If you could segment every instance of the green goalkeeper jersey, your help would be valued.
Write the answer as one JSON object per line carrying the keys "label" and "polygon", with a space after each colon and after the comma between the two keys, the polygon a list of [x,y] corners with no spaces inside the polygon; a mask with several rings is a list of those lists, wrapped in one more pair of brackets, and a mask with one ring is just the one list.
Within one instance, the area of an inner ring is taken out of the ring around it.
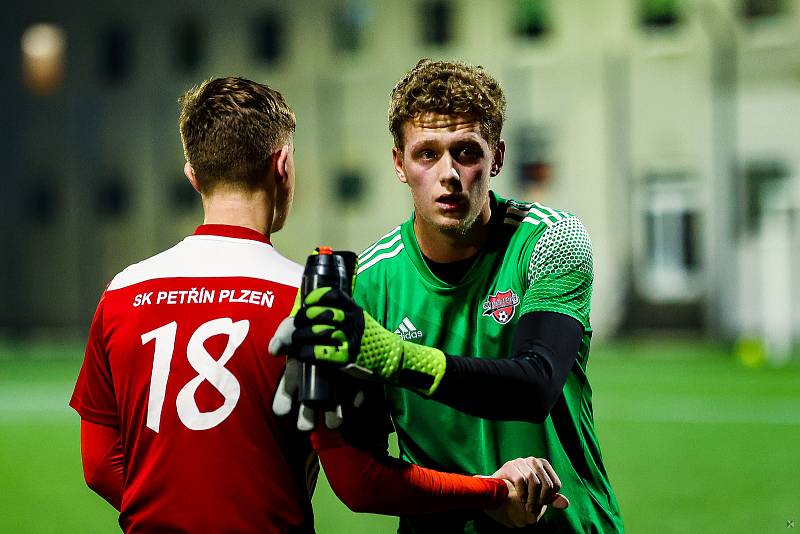
{"label": "green goalkeeper jersey", "polygon": [[[519,457],[535,456],[548,459],[558,474],[571,504],[566,511],[549,508],[539,523],[528,528],[532,531],[585,532],[617,532],[623,530],[619,509],[604,467],[594,427],[590,387],[586,374],[591,332],[589,321],[590,299],[593,279],[591,245],[588,234],[577,217],[542,205],[505,200],[492,193],[491,235],[473,265],[456,286],[443,282],[432,273],[421,253],[413,229],[413,217],[378,240],[360,255],[355,295],[357,302],[383,326],[409,341],[438,348],[451,355],[502,359],[511,355],[514,327],[524,313],[539,311],[557,312],[576,318],[585,328],[577,359],[564,386],[563,393],[543,423],[496,421],[471,416],[402,388],[386,388],[402,458],[413,463],[442,470],[472,474],[491,474],[507,461]],[[504,529],[481,514],[458,514],[401,518],[400,532],[496,532]]]}

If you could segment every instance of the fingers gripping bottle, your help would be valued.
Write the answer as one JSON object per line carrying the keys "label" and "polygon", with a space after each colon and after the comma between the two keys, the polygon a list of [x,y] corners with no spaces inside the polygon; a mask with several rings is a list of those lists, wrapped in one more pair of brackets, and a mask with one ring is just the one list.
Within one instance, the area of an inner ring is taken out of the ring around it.
{"label": "fingers gripping bottle", "polygon": [[[335,428],[341,423],[341,409],[332,375],[335,370],[309,363],[302,363],[300,377],[298,396],[301,406],[300,418],[297,426],[309,430],[313,428],[315,421],[315,413],[325,413],[326,427]],[[301,284],[301,297],[304,301],[309,293],[320,287],[335,287],[350,295],[352,291],[352,279],[354,275],[357,256],[351,252],[335,252],[329,247],[320,246],[317,253],[309,256],[306,262]]]}

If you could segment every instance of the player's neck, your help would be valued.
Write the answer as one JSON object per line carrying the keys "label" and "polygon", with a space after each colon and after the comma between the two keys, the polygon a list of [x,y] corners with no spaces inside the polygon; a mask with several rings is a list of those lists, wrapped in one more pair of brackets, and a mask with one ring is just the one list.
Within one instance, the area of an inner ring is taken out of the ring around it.
{"label": "player's neck", "polygon": [[274,203],[265,190],[259,190],[252,192],[224,191],[216,191],[207,197],[203,197],[204,217],[204,224],[220,224],[240,226],[252,229],[269,237],[271,230],[274,213]]}
{"label": "player's neck", "polygon": [[490,205],[488,200],[481,213],[474,222],[465,232],[445,231],[430,225],[420,217],[414,217],[414,231],[420,250],[425,257],[437,263],[448,263],[467,259],[476,255],[481,249],[488,238],[491,215]]}

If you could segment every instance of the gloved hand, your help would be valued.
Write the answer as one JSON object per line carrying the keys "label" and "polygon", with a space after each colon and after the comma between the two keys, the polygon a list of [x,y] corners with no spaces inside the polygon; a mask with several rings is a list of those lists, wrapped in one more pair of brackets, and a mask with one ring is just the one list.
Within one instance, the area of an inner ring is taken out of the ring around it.
{"label": "gloved hand", "polygon": [[[295,358],[289,357],[286,362],[285,368],[274,397],[272,408],[275,415],[284,416],[289,414],[295,405],[299,404],[297,428],[302,431],[310,431],[315,428],[318,415],[324,417],[325,425],[332,430],[338,428],[342,422],[342,404],[337,405],[335,409],[326,411],[322,414],[317,414],[313,408],[300,402],[298,396],[302,370],[301,362]],[[269,352],[274,355],[284,355],[289,352],[292,336],[295,330],[293,316],[284,319],[279,326],[269,344]],[[342,381],[336,381],[332,385],[336,390],[337,398],[355,407],[359,406],[363,400],[363,392]]]}
{"label": "gloved hand", "polygon": [[291,354],[301,360],[323,365],[337,366],[352,374],[363,375],[429,395],[435,392],[445,371],[446,361],[444,353],[437,349],[408,342],[386,329],[355,303],[350,296],[336,288],[322,287],[309,292],[295,318]]}

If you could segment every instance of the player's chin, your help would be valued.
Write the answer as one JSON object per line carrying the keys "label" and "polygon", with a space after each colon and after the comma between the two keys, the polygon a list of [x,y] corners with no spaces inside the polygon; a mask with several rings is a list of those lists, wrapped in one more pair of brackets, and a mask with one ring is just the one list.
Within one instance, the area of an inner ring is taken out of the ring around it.
{"label": "player's chin", "polygon": [[442,234],[455,234],[459,235],[464,234],[468,227],[466,219],[462,217],[457,218],[453,217],[441,217],[436,222],[436,227]]}

